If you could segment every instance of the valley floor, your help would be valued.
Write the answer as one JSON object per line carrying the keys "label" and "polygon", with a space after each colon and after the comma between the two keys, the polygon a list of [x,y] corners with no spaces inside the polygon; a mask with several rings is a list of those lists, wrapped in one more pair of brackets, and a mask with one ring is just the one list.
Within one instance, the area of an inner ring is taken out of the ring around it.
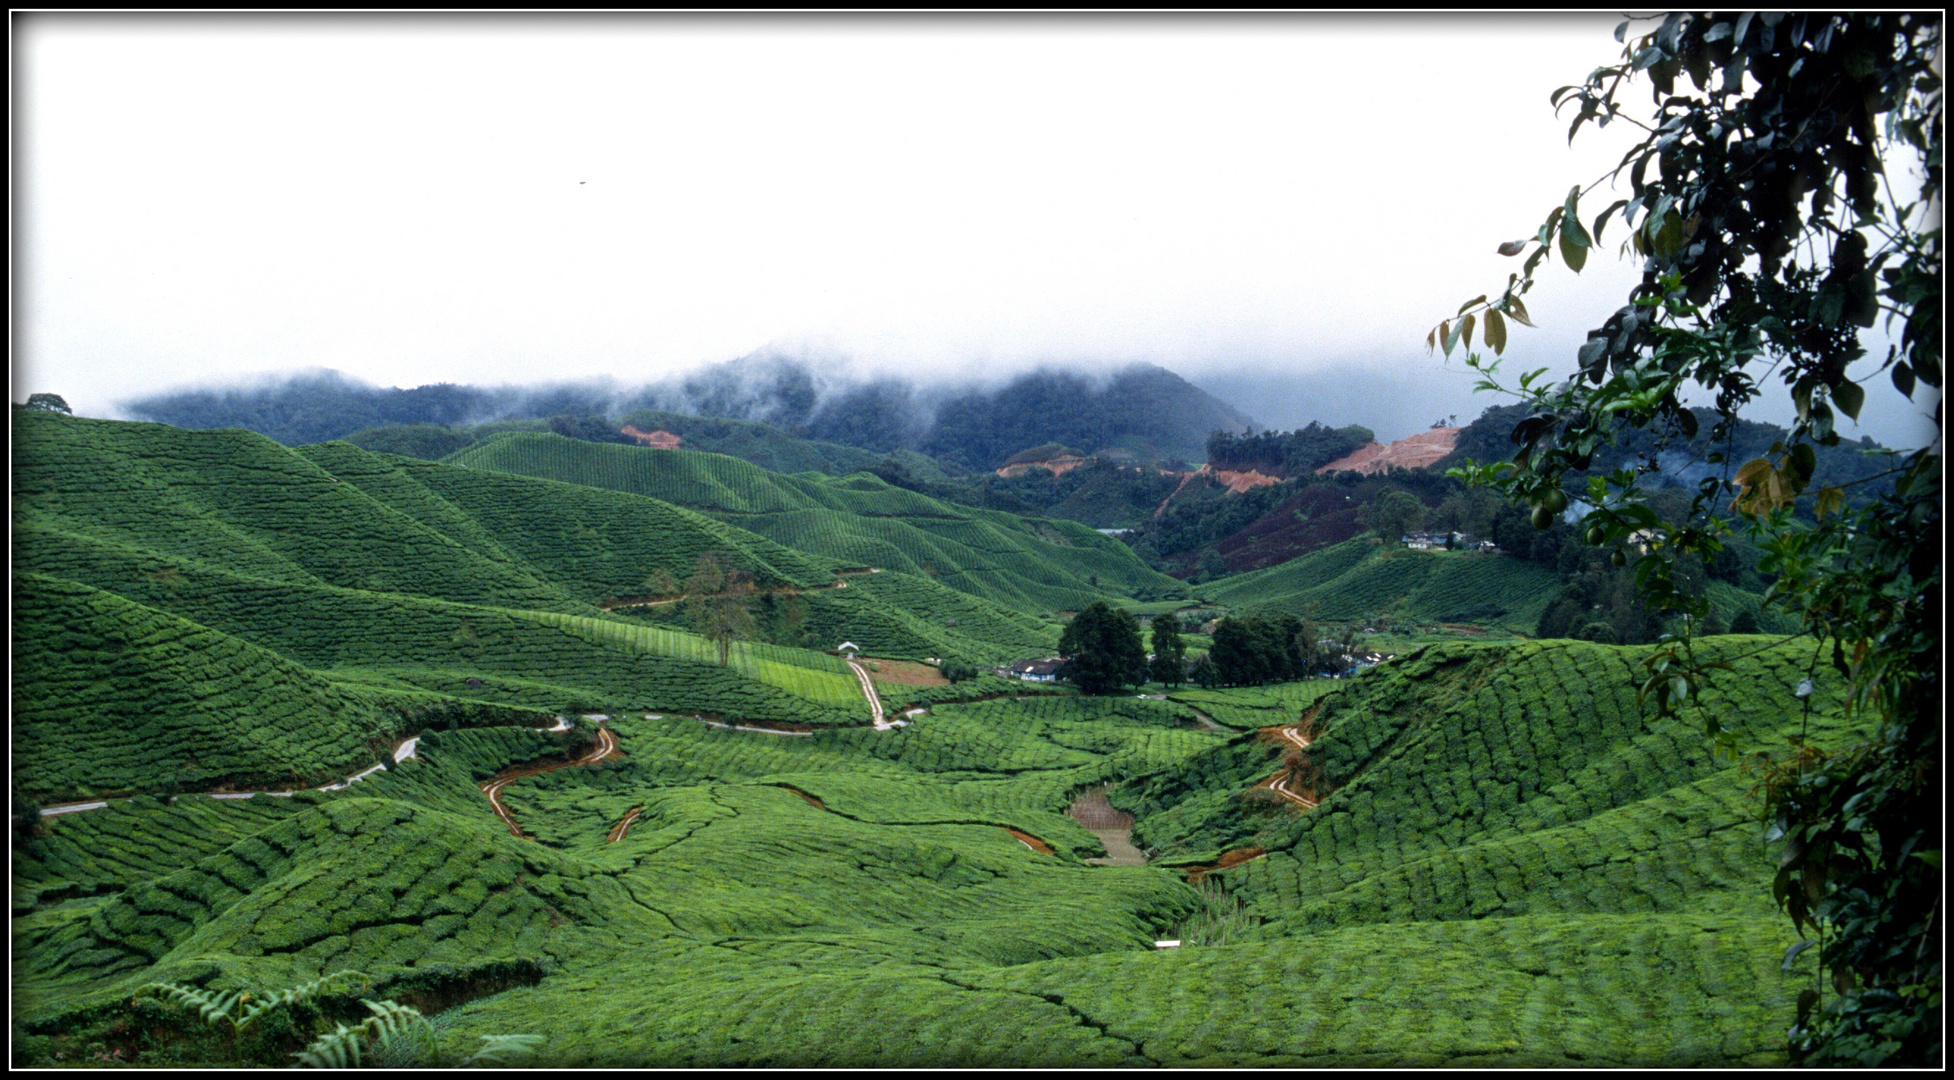
{"label": "valley floor", "polygon": [[[617,713],[564,733],[512,726],[428,730],[393,765],[339,790],[233,799],[139,797],[53,817],[13,855],[13,1021],[17,1064],[194,1063],[220,1053],[282,1063],[304,1034],[224,1044],[163,1003],[129,1005],[153,981],[264,992],[351,970],[368,983],[322,1003],[323,1016],[358,1017],[357,996],[416,1004],[455,1049],[500,1032],[542,1037],[528,1064],[640,1066],[1545,1065],[1778,1065],[1794,998],[1813,978],[1807,958],[1780,965],[1796,936],[1769,902],[1770,855],[1747,805],[1748,776],[1705,750],[1698,717],[1660,718],[1634,705],[1636,650],[1556,642],[1426,647],[1343,684],[1174,692],[1165,700],[1048,694],[959,702],[941,695],[900,728],[876,722],[786,735],[667,713]],[[1704,702],[1755,745],[1780,735],[1802,660],[1762,639],[1721,638],[1731,675]],[[1842,737],[1829,685],[1813,736]]]}

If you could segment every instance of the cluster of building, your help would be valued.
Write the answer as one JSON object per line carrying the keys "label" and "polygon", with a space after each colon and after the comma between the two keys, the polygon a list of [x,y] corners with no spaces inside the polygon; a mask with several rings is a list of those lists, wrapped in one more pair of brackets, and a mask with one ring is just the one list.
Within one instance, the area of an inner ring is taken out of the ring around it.
{"label": "cluster of building", "polygon": [[1433,532],[1416,531],[1404,533],[1400,539],[1404,547],[1415,550],[1443,549],[1447,550],[1484,553],[1496,553],[1500,550],[1492,540],[1482,540],[1462,532]]}
{"label": "cluster of building", "polygon": [[1046,683],[1058,681],[1057,671],[1067,658],[1061,657],[1050,657],[1044,659],[1020,661],[1007,667],[1003,666],[994,669],[994,674],[1003,678],[1011,678],[1027,681]]}
{"label": "cluster of building", "polygon": [[[1326,640],[1321,643],[1322,648],[1333,656],[1329,677],[1344,678],[1382,662],[1394,658],[1396,654],[1367,650],[1340,653],[1338,643]],[[1041,659],[1020,661],[1008,666],[998,666],[992,670],[997,677],[1042,683],[1057,682],[1060,668],[1067,658],[1061,657],[1049,657]]]}

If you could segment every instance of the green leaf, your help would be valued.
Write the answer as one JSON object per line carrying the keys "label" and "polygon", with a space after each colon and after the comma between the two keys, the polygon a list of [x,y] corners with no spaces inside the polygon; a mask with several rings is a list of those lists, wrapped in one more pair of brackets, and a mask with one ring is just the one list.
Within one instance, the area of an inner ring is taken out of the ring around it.
{"label": "green leaf", "polygon": [[1461,325],[1461,337],[1467,349],[1471,348],[1472,333],[1475,323],[1475,315],[1468,314],[1464,318]]}
{"label": "green leaf", "polygon": [[1458,310],[1457,314],[1464,314],[1467,310],[1475,305],[1483,303],[1489,298],[1485,293],[1462,304]]}
{"label": "green leaf", "polygon": [[1443,351],[1448,358],[1458,342],[1458,338],[1449,321],[1441,323],[1439,330],[1439,334]]}
{"label": "green leaf", "polygon": [[1865,397],[1863,388],[1849,381],[1841,381],[1832,391],[1832,401],[1849,417],[1856,421]]}
{"label": "green leaf", "polygon": [[1559,249],[1563,259],[1571,269],[1578,273],[1584,265],[1588,247],[1592,247],[1592,241],[1579,220],[1577,204],[1579,189],[1578,184],[1570,193],[1564,208],[1559,237]]}
{"label": "green leaf", "polygon": [[1594,244],[1598,247],[1608,219],[1618,210],[1628,205],[1628,200],[1624,199],[1617,201],[1602,212],[1596,220],[1593,235]]}
{"label": "green leaf", "polygon": [[1903,360],[1895,363],[1891,371],[1891,377],[1895,388],[1908,398],[1912,398],[1915,382],[1912,370]]}
{"label": "green leaf", "polygon": [[1534,326],[1523,303],[1518,296],[1508,296],[1506,300],[1506,310],[1515,320],[1529,327]]}

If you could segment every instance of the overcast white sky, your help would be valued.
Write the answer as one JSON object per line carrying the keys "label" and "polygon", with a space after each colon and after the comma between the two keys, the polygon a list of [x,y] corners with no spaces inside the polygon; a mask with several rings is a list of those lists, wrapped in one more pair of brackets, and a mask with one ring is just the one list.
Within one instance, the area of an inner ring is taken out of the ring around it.
{"label": "overcast white sky", "polygon": [[[1477,415],[1461,365],[1425,356],[1425,330],[1519,266],[1492,249],[1533,231],[1548,208],[1614,163],[1632,132],[1586,130],[1570,151],[1547,94],[1617,57],[1613,15],[1538,17],[1313,17],[1202,19],[163,18],[15,16],[15,400],[46,390],[99,417],[141,393],[311,367],[329,367],[381,385],[529,383],[605,375],[631,385],[768,347],[833,359],[863,374],[992,379],[1047,362],[1102,368],[1147,359],[1219,390],[1266,423],[1365,422],[1387,438],[1426,427],[1433,411]],[[1570,367],[1584,332],[1621,304],[1638,271],[1597,257],[1582,276],[1548,270],[1527,301],[1542,330],[1513,329],[1509,365]],[[1871,386],[1864,431],[1892,445],[1921,445],[1932,428],[1888,387]],[[1348,397],[1358,371],[1376,390]]]}

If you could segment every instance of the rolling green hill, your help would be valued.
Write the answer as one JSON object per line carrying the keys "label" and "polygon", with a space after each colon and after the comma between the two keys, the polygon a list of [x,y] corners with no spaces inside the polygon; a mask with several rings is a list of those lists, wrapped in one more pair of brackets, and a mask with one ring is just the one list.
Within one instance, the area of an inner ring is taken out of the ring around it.
{"label": "rolling green hill", "polygon": [[[509,434],[437,464],[330,443],[289,450],[246,432],[193,432],[41,414],[14,417],[15,790],[36,799],[139,793],[103,808],[17,821],[13,864],[12,1038],[16,1064],[271,1065],[386,998],[422,1008],[451,1059],[495,1032],[539,1035],[530,1064],[553,1066],[1716,1066],[1784,1064],[1783,1029],[1817,972],[1769,896],[1777,853],[1754,821],[1751,772],[1708,752],[1706,710],[1753,750],[1845,738],[1838,678],[1796,643],[1729,634],[1696,643],[1720,667],[1680,716],[1661,718],[1634,696],[1647,650],[1564,641],[1424,647],[1355,677],[1148,699],[1038,690],[993,679],[917,690],[905,727],[876,730],[848,665],[808,648],[745,642],[722,668],[712,644],[674,624],[673,605],[605,608],[712,549],[755,576],[770,598],[804,601],[809,641],[850,638],[876,655],[998,659],[1044,654],[1058,638],[1047,612],[1100,595],[1132,602],[1155,584],[1128,551],[1088,530],[945,504],[867,477],[779,476],[730,458]],[[1213,585],[1233,607],[1457,618],[1469,604],[1517,621],[1553,595],[1520,560],[1380,551],[1356,540]],[[363,975],[235,1040],[143,989],[156,980],[259,995],[345,970]],[[1128,813],[1149,865],[1093,865],[1112,846],[1074,802],[1099,791]],[[344,790],[217,801],[209,789],[324,783],[383,758],[389,767]],[[545,732],[544,721],[570,712],[608,714]],[[1308,796],[1306,808],[1267,786],[1280,777]]]}
{"label": "rolling green hill", "polygon": [[[1635,707],[1629,677],[1641,650],[1564,644],[1432,648],[1354,679],[1320,702],[1310,754],[1321,773],[1322,805],[1306,812],[1242,798],[1281,756],[1256,736],[1200,731],[1174,702],[1058,697],[944,706],[902,731],[833,730],[795,739],[711,729],[681,717],[614,719],[620,762],[544,773],[511,783],[505,802],[534,841],[517,840],[490,815],[474,786],[506,766],[550,751],[548,738],[515,727],[425,736],[421,756],[341,794],[227,804],[146,801],[49,822],[49,835],[15,856],[15,1015],[19,1040],[50,1053],[122,1046],[115,1026],[142,982],[165,978],[218,988],[284,986],[338,969],[366,972],[375,987],[326,1001],[326,1016],[354,1016],[354,996],[388,997],[439,1009],[452,1047],[493,1031],[542,1034],[535,1063],[558,1065],[1776,1065],[1792,998],[1813,979],[1809,956],[1779,965],[1795,934],[1772,910],[1766,883],[1774,861],[1744,807],[1745,776],[1703,751],[1699,716],[1662,720]],[[1705,702],[1752,741],[1772,741],[1797,722],[1785,705],[1804,658],[1755,637],[1718,641],[1734,667]],[[1140,818],[1137,835],[1183,871],[1252,842],[1266,852],[1191,886],[1163,867],[1094,868],[1095,837],[1059,812],[1076,792],[1109,782]],[[1810,730],[1822,743],[1840,736],[1835,684],[1822,674]],[[167,1013],[148,1012],[156,1055],[172,1046]],[[163,843],[195,827],[197,843]]]}
{"label": "rolling green hill", "polygon": [[1532,634],[1541,613],[1559,592],[1560,578],[1542,566],[1510,557],[1383,548],[1371,536],[1360,536],[1272,567],[1215,580],[1201,590],[1207,598],[1245,611],[1264,610],[1341,621],[1383,616],[1419,621],[1476,623]]}
{"label": "rolling green hill", "polygon": [[[870,717],[859,686],[837,658],[803,648],[739,642],[722,668],[712,645],[688,631],[603,612],[600,601],[641,592],[658,569],[683,579],[702,551],[715,551],[768,592],[808,596],[810,640],[852,641],[880,655],[997,661],[1050,651],[1057,627],[919,578],[892,573],[841,578],[836,562],[783,547],[739,528],[657,500],[605,490],[373,454],[341,443],[288,449],[243,431],[198,432],[36,413],[16,416],[13,569],[24,590],[16,603],[15,750],[23,792],[45,801],[97,793],[322,782],[346,776],[432,708],[658,709],[802,726],[860,725]],[[63,738],[70,717],[91,733],[85,740]]]}
{"label": "rolling green hill", "polygon": [[444,460],[476,470],[518,474],[648,496],[731,522],[784,546],[853,565],[924,575],[960,591],[1024,611],[1078,610],[1094,599],[1182,594],[1183,585],[1144,566],[1124,545],[1076,523],[1027,518],[940,501],[863,474],[840,479],[809,473],[786,477],[727,456],[588,443],[546,435],[508,434],[462,451]]}
{"label": "rolling green hill", "polygon": [[207,789],[222,784],[285,784],[311,777],[350,773],[375,761],[369,740],[392,729],[373,697],[337,685],[268,650],[104,591],[34,573],[16,573],[13,585],[12,774],[16,792],[38,799],[137,790]]}

